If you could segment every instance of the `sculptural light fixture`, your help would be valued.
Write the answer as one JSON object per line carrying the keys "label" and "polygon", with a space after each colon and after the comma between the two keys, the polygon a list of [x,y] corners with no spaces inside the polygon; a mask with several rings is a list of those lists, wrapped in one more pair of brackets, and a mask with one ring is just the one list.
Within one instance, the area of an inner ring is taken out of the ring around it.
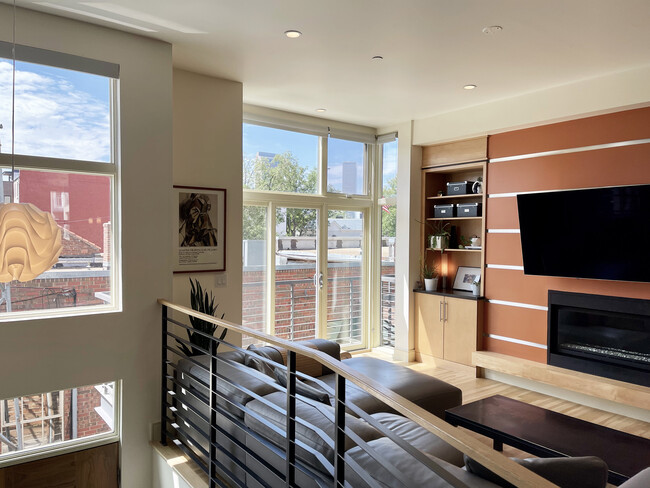
{"label": "sculptural light fixture", "polygon": [[15,147],[15,102],[16,80],[16,48],[15,37],[16,4],[13,0],[13,11],[12,58],[13,67],[12,74],[12,120],[11,131],[12,135],[11,152],[11,194],[10,203],[0,203],[0,283],[7,283],[14,280],[23,282],[32,280],[49,269],[56,263],[61,252],[61,231],[50,213],[42,211],[30,203],[14,203]]}

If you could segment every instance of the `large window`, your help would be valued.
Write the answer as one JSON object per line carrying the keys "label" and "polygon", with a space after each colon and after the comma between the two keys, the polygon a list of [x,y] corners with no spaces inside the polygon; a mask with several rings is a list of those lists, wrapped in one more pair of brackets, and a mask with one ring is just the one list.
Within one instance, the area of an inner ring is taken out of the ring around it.
{"label": "large window", "polygon": [[245,123],[243,130],[244,176],[243,323],[290,340],[320,337],[332,339],[349,348],[360,348],[368,345],[371,310],[369,277],[371,225],[380,225],[373,216],[376,205],[372,198],[371,167],[375,135],[362,137],[343,133],[330,135],[327,128],[283,128]]}
{"label": "large window", "polygon": [[13,457],[22,456],[27,452],[36,451],[68,444],[78,444],[81,440],[85,443],[94,440],[99,441],[116,436],[118,431],[116,424],[116,391],[118,384],[113,382],[99,384],[0,400],[0,463]]}
{"label": "large window", "polygon": [[[16,46],[15,83],[15,141],[12,141],[12,72],[11,45],[0,41],[0,166],[2,171],[1,202],[32,203],[41,210],[50,213],[62,231],[62,252],[55,266],[29,282],[13,282],[0,285],[0,320],[8,320],[27,314],[46,316],[118,309],[120,305],[117,266],[119,248],[116,244],[117,212],[118,150],[117,146],[118,120],[116,106],[118,66],[112,64],[20,46]],[[15,153],[13,174],[11,170],[12,142]]]}

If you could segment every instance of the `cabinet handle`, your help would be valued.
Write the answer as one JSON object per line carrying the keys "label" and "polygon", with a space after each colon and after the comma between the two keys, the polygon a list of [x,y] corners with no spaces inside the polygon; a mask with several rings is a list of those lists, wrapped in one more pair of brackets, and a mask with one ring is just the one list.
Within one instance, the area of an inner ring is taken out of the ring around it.
{"label": "cabinet handle", "polygon": [[448,302],[445,301],[444,304],[444,320],[447,321],[448,321]]}
{"label": "cabinet handle", "polygon": [[442,300],[439,304],[439,321],[442,322],[443,322],[443,309],[444,303]]}

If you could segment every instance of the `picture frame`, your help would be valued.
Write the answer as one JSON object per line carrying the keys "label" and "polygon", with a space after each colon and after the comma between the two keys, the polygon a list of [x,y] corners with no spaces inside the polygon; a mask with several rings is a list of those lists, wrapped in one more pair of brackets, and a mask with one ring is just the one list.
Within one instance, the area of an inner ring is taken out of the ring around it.
{"label": "picture frame", "polygon": [[174,259],[172,268],[174,273],[217,272],[226,270],[226,189],[220,188],[194,187],[173,185],[173,208],[172,212],[174,225],[173,239]]}
{"label": "picture frame", "polygon": [[481,269],[478,267],[473,267],[459,266],[457,270],[453,285],[453,289],[455,290],[472,291],[472,282],[481,280]]}

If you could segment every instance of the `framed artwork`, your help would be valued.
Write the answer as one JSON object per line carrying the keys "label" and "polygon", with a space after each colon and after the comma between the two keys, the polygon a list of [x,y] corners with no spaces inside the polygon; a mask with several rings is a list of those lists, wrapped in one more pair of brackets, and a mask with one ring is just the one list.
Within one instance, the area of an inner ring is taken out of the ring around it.
{"label": "framed artwork", "polygon": [[453,286],[453,289],[458,290],[472,291],[472,283],[475,281],[479,281],[481,277],[481,269],[478,267],[471,267],[459,266],[457,270]]}
{"label": "framed artwork", "polygon": [[225,270],[226,246],[226,189],[198,187],[173,186],[174,221],[175,231],[173,237],[174,260],[173,267],[173,273],[196,272],[212,272]]}

